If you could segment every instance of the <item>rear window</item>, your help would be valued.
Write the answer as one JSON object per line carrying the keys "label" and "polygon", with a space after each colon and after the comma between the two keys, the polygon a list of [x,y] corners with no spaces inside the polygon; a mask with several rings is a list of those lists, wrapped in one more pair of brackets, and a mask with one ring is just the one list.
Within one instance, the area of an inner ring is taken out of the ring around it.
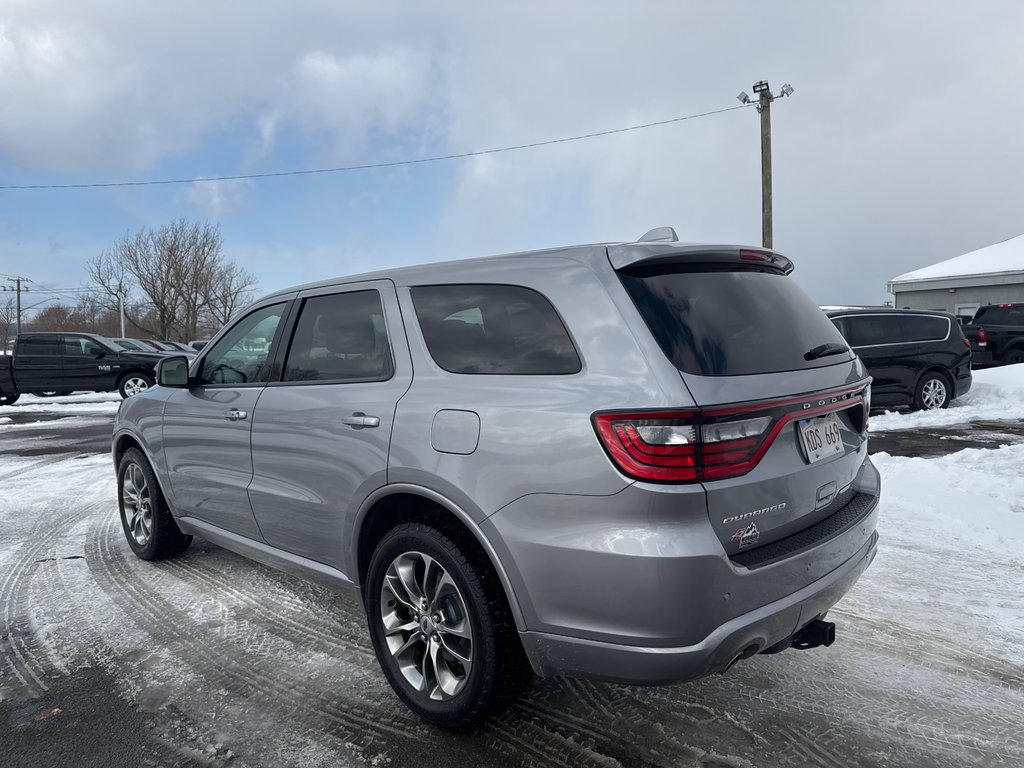
{"label": "rear window", "polygon": [[561,320],[548,300],[538,292],[521,286],[489,284],[417,286],[410,291],[421,330],[430,354],[436,363],[446,371],[463,374],[488,374],[549,375],[578,373],[581,369],[580,359]]}
{"label": "rear window", "polygon": [[1024,325],[1024,306],[1003,307],[999,306],[986,305],[980,308],[976,314],[974,319],[974,323],[981,323],[1013,325]]}
{"label": "rear window", "polygon": [[687,373],[710,376],[741,375],[798,370],[827,366],[851,359],[849,351],[806,360],[807,352],[827,343],[848,347],[842,336],[819,308],[790,278],[777,273],[748,269],[686,270],[676,267],[637,268],[619,273],[621,280],[662,349],[678,369]]}

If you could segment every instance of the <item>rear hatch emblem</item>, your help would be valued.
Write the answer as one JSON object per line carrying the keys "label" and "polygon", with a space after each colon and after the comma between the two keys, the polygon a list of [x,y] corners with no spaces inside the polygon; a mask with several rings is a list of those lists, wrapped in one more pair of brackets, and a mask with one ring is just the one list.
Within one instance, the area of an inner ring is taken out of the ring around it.
{"label": "rear hatch emblem", "polygon": [[740,549],[756,544],[760,538],[760,534],[754,522],[748,526],[737,530],[735,534],[731,537],[730,541],[738,541]]}

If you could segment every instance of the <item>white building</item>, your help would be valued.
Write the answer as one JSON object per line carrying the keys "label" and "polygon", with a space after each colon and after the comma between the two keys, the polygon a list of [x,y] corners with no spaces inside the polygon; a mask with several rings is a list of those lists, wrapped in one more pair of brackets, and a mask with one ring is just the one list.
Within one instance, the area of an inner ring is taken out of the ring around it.
{"label": "white building", "polygon": [[896,277],[889,281],[887,288],[894,296],[894,307],[901,308],[942,310],[958,315],[972,317],[979,307],[988,304],[1024,302],[1024,234],[996,244],[920,269]]}

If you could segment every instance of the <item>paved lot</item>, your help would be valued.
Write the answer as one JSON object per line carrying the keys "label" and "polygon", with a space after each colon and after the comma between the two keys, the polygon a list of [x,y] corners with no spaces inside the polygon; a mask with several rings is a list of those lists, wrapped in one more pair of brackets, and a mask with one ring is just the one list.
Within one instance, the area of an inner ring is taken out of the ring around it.
{"label": "paved lot", "polygon": [[[839,639],[832,648],[755,657],[723,675],[682,686],[642,689],[559,679],[536,681],[512,711],[469,734],[444,733],[419,722],[394,700],[372,655],[361,607],[344,597],[252,563],[199,541],[182,558],[158,564],[142,563],[131,554],[120,532],[108,446],[110,415],[87,415],[63,420],[57,403],[51,411],[23,417],[9,407],[0,414],[20,423],[0,432],[0,765],[23,766],[344,766],[348,765],[519,766],[1021,766],[1024,762],[1020,715],[1024,708],[1024,668],[973,649],[970,637],[946,636],[940,617],[924,624],[884,622],[872,618],[872,604],[894,586],[876,581],[892,569],[875,566],[831,616],[838,622]],[[944,435],[905,441],[900,450],[922,452]],[[878,561],[902,556],[883,546]]]}

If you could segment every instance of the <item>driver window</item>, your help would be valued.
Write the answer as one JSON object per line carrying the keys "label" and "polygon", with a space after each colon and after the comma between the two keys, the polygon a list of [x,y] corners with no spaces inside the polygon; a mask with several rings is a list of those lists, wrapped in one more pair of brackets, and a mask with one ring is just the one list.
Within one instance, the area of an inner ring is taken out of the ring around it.
{"label": "driver window", "polygon": [[211,348],[204,358],[197,384],[240,384],[265,383],[270,379],[271,369],[270,363],[274,354],[273,341],[285,307],[283,303],[263,308],[245,317]]}

